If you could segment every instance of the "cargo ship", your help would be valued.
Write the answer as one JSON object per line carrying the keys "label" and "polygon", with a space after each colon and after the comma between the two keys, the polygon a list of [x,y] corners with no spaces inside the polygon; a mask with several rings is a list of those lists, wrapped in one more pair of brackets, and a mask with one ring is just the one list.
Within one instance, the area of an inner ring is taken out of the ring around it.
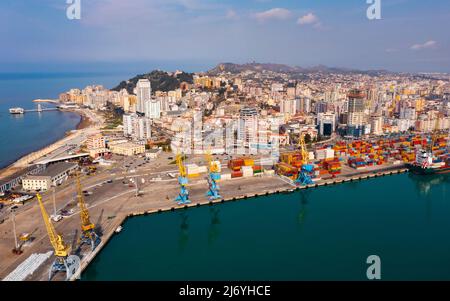
{"label": "cargo ship", "polygon": [[450,173],[450,157],[448,153],[439,159],[434,156],[432,152],[424,150],[421,150],[416,153],[416,158],[414,162],[408,165],[409,170],[416,174],[424,175],[443,174]]}
{"label": "cargo ship", "polygon": [[16,108],[10,108],[9,110],[10,114],[24,114],[25,110],[24,109],[19,107],[14,107]]}

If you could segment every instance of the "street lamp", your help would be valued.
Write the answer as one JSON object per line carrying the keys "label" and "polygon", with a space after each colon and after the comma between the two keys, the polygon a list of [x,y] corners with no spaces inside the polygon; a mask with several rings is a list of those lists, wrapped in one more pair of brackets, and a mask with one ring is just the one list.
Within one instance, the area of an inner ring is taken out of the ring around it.
{"label": "street lamp", "polygon": [[14,249],[11,251],[15,254],[19,255],[23,253],[23,252],[20,248],[19,244],[18,243],[16,230],[15,219],[15,211],[17,208],[17,206],[13,206],[11,209],[11,212],[13,227],[14,240],[15,244]]}

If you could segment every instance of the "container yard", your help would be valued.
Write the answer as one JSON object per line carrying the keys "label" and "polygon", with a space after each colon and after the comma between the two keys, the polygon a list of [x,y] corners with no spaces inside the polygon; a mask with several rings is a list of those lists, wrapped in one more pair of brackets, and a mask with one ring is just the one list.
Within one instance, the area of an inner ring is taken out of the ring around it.
{"label": "container yard", "polygon": [[[446,150],[448,139],[446,135],[440,135],[434,138],[434,142],[422,136],[409,135],[392,138],[384,138],[368,140],[359,140],[347,142],[343,141],[338,141],[332,145],[327,145],[316,148],[313,152],[309,152],[308,163],[313,164],[314,168],[313,175],[316,180],[336,177],[338,175],[342,174],[342,166],[344,165],[355,170],[363,170],[369,167],[379,166],[414,162],[416,158],[416,154],[419,149],[428,147],[432,143],[433,154],[438,157],[438,161],[444,162],[448,155]],[[303,164],[303,159],[300,151],[296,152],[289,151],[280,153],[280,161],[275,166],[275,170],[278,175],[284,176],[293,180],[297,178]]]}

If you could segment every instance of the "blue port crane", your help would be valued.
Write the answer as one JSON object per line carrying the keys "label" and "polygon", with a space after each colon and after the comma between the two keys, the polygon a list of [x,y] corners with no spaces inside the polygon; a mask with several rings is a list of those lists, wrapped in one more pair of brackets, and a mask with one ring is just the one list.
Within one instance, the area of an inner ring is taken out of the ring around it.
{"label": "blue port crane", "polygon": [[187,188],[188,181],[186,167],[184,166],[183,159],[183,155],[179,153],[178,153],[176,157],[176,162],[179,170],[179,174],[178,181],[180,186],[180,190],[179,194],[175,200],[179,205],[186,204],[190,203],[189,196],[189,192]]}
{"label": "blue port crane", "polygon": [[314,166],[313,165],[308,163],[308,158],[309,156],[306,148],[305,139],[304,140],[305,135],[301,133],[299,141],[299,146],[301,154],[302,160],[302,165],[298,173],[297,179],[294,182],[295,184],[300,185],[307,185],[314,184],[313,180],[312,179],[312,175],[314,170]]}
{"label": "blue port crane", "polygon": [[213,200],[220,199],[223,197],[219,194],[220,188],[217,183],[218,180],[220,180],[220,171],[219,173],[220,168],[217,163],[212,160],[212,156],[210,151],[207,151],[205,155],[208,165],[208,176],[207,180],[208,182],[209,188],[206,194],[209,198],[209,200]]}

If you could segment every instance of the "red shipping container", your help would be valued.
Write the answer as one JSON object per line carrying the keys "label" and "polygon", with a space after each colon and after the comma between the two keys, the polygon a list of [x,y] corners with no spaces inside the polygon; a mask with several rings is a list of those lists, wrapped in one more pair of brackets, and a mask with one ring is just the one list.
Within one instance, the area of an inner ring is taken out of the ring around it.
{"label": "red shipping container", "polygon": [[241,177],[243,176],[243,172],[241,171],[232,171],[231,176],[231,178],[236,178]]}

